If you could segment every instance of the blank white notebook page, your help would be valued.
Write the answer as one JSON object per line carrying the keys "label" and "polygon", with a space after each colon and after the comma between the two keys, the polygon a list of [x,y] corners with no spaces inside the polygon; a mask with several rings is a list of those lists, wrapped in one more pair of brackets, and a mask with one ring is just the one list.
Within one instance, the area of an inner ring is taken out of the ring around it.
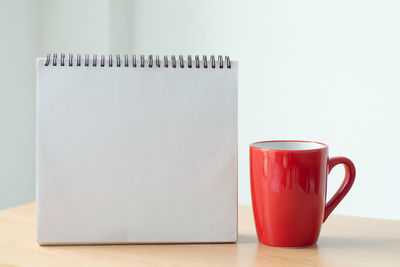
{"label": "blank white notebook page", "polygon": [[133,67],[129,60],[129,67],[114,65],[110,67],[107,60],[104,67],[93,65],[91,59],[89,66],[61,64],[45,66],[46,59],[38,59],[37,64],[37,239],[40,244],[68,244],[137,243],[234,242],[237,238],[237,62],[231,62],[231,68],[205,66],[188,68],[186,60],[184,68],[160,65],[149,67],[147,60],[144,67]]}

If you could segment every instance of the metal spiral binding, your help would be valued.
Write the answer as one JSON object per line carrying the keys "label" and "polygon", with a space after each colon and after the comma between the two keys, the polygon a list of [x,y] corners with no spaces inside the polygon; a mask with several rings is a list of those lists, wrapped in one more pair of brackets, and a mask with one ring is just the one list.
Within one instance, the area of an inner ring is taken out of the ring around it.
{"label": "metal spiral binding", "polygon": [[73,54],[70,53],[69,56],[69,66],[73,66]]}
{"label": "metal spiral binding", "polygon": [[188,61],[187,59],[188,63],[188,68],[192,68],[192,59],[190,55],[188,55]]}
{"label": "metal spiral binding", "polygon": [[231,64],[229,56],[225,56],[225,60],[226,62],[227,68],[231,68]]}
{"label": "metal spiral binding", "polygon": [[113,59],[112,55],[109,55],[109,67],[112,67],[113,65]]}
{"label": "metal spiral binding", "polygon": [[124,55],[124,57],[125,67],[129,67],[128,55]]}
{"label": "metal spiral binding", "polygon": [[173,68],[176,68],[176,58],[174,54],[172,57],[171,55],[171,64]]}
{"label": "metal spiral binding", "polygon": [[158,55],[156,55],[156,66],[159,67],[160,67],[160,60]]}
{"label": "metal spiral binding", "polygon": [[54,54],[53,57],[53,66],[56,66],[57,64],[57,54]]}
{"label": "metal spiral binding", "polygon": [[166,67],[167,69],[168,65],[168,56],[165,55],[164,58],[164,67]]}
{"label": "metal spiral binding", "polygon": [[116,55],[117,67],[121,67],[121,64],[120,55]]}
{"label": "metal spiral binding", "polygon": [[[179,68],[206,68],[210,67],[215,69],[217,65],[219,69],[227,68],[231,69],[231,62],[228,56],[219,55],[217,61],[214,55],[210,56],[209,61],[206,55],[203,55],[201,61],[199,55],[195,55],[193,60],[191,55],[187,56],[186,62],[183,55],[179,55],[178,60],[174,54],[169,58],[166,54],[163,58],[163,64],[161,63],[160,56],[149,55],[146,62],[144,54],[139,56],[139,62],[137,62],[136,55],[131,55],[131,61],[126,53],[123,57],[123,64],[121,61],[121,55],[117,54],[115,57],[116,63],[114,66],[114,57],[110,54],[108,57],[108,67],[114,67],[112,66],[121,67],[121,66],[128,67],[138,68],[137,67],[161,68],[161,64],[165,68],[177,68],[177,63],[179,64]],[[68,54],[68,62],[66,62],[66,55],[62,52],[58,60],[58,54],[54,53],[55,54],[47,54],[45,61],[45,66],[57,66],[58,63],[61,66],[79,66],[89,67],[90,65],[94,67],[98,66],[97,62],[98,58],[97,54],[93,54],[91,58],[92,62],[91,64],[89,54],[84,54],[84,62],[81,64],[82,58],[81,54],[77,54],[75,60],[73,54]],[[105,67],[106,63],[106,59],[105,55],[100,55],[100,67]]]}
{"label": "metal spiral binding", "polygon": [[85,66],[88,67],[89,65],[89,55],[87,54],[85,54]]}
{"label": "metal spiral binding", "polygon": [[180,68],[184,68],[184,62],[183,55],[181,55],[179,56]]}
{"label": "metal spiral binding", "polygon": [[92,63],[93,67],[96,67],[97,65],[97,55],[95,54],[93,54],[93,62]]}
{"label": "metal spiral binding", "polygon": [[132,57],[133,67],[136,67],[137,66],[136,61],[136,55],[133,55]]}
{"label": "metal spiral binding", "polygon": [[60,61],[62,67],[63,66],[65,65],[65,55],[63,52],[61,55],[61,63]]}
{"label": "metal spiral binding", "polygon": [[223,62],[222,55],[219,55],[218,58],[219,64],[219,68],[223,68]]}
{"label": "metal spiral binding", "polygon": [[100,66],[103,67],[105,66],[105,55],[101,55],[101,61]]}
{"label": "metal spiral binding", "polygon": [[140,58],[140,67],[144,67],[145,65],[145,59],[144,55],[141,55]]}

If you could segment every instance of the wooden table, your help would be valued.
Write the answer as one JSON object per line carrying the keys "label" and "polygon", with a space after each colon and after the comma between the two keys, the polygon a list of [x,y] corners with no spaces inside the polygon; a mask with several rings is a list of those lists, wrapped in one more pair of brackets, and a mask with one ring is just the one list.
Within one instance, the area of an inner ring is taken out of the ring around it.
{"label": "wooden table", "polygon": [[116,265],[145,266],[239,266],[292,266],[296,265],[307,266],[400,266],[400,221],[372,219],[342,216],[331,216],[324,225],[319,242],[315,246],[304,248],[274,248],[259,244],[255,232],[251,208],[247,206],[240,206],[239,211],[239,240],[237,244],[199,244],[165,245],[107,245],[85,246],[39,246],[35,240],[35,207],[32,203],[11,209],[0,211],[0,266],[112,266]]}

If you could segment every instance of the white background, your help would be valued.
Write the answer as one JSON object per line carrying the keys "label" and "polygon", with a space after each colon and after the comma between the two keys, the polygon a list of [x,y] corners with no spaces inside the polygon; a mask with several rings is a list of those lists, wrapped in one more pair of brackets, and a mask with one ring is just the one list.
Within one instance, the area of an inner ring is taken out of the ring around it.
{"label": "white background", "polygon": [[[274,139],[305,139],[326,142],[330,147],[330,155],[346,155],[353,160],[357,169],[356,182],[348,195],[335,211],[339,214],[400,219],[400,181],[399,166],[400,104],[400,2],[395,0],[371,1],[352,0],[328,1],[315,0],[309,1],[193,1],[151,1],[147,0],[125,1],[39,1],[0,1],[0,76],[0,209],[34,201],[35,168],[35,58],[49,52],[145,54],[215,54],[230,55],[232,59],[239,61],[239,203],[250,204],[248,145],[255,141]],[[329,177],[328,190],[330,196],[339,186],[344,172],[342,167],[337,167]]]}

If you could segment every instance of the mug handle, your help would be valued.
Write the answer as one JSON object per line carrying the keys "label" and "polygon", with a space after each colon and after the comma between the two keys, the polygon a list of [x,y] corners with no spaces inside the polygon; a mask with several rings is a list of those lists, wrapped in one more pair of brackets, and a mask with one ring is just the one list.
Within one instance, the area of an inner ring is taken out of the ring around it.
{"label": "mug handle", "polygon": [[343,181],[340,187],[334,195],[328,202],[325,207],[324,217],[323,222],[325,222],[328,217],[346,195],[348,193],[354,182],[356,173],[354,164],[351,160],[345,157],[334,157],[329,159],[328,164],[329,168],[328,175],[335,166],[339,164],[343,164],[345,168],[345,176]]}

